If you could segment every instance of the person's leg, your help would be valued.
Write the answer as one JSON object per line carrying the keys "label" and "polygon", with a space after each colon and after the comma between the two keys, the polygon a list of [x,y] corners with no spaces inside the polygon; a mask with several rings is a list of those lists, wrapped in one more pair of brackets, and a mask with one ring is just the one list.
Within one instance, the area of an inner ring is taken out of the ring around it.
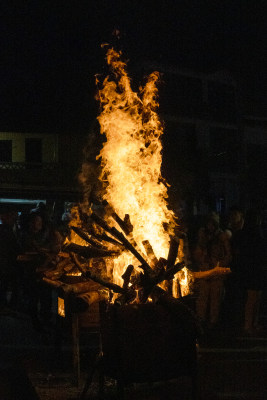
{"label": "person's leg", "polygon": [[248,289],[247,292],[247,297],[245,305],[245,315],[244,326],[244,330],[249,333],[253,333],[254,321],[258,303],[259,293],[258,291]]}
{"label": "person's leg", "polygon": [[255,305],[254,317],[253,326],[255,330],[262,330],[262,326],[260,324],[259,320],[260,314],[260,310],[262,295],[262,291],[257,291],[257,297]]}
{"label": "person's leg", "polygon": [[209,321],[211,325],[211,326],[215,326],[218,323],[219,319],[221,305],[222,301],[222,297],[223,293],[224,283],[223,279],[212,279],[210,282],[210,300],[209,298],[210,306],[210,314]]}
{"label": "person's leg", "polygon": [[207,310],[209,295],[209,281],[204,279],[201,279],[197,284],[197,288],[196,309],[196,313],[198,317],[199,317],[202,322],[206,321],[207,314]]}

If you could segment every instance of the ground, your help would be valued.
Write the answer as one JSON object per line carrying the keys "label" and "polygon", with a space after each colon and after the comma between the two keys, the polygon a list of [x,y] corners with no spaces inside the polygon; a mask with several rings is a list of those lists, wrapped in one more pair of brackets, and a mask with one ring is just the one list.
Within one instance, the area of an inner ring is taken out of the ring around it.
{"label": "ground", "polygon": [[[80,348],[81,373],[78,386],[72,360],[72,338],[70,332],[65,331],[63,336],[61,350],[55,344],[55,332],[54,325],[49,326],[43,331],[36,331],[33,327],[30,319],[27,315],[14,312],[3,308],[0,313],[0,345],[1,357],[0,366],[1,370],[0,379],[0,400],[32,400],[79,400],[87,378],[87,374],[97,352],[98,337],[95,333],[83,331],[81,335]],[[199,400],[262,400],[267,399],[267,335],[263,334],[253,337],[244,337],[227,333],[223,329],[219,329],[210,335],[200,338],[198,358],[198,388]],[[134,384],[127,387],[125,392],[127,400],[161,400],[170,399],[189,400],[191,393],[191,380],[187,377],[179,377],[178,379],[166,382],[156,382],[152,384]],[[105,382],[104,398],[109,400],[117,398],[116,382],[111,379],[107,378]],[[91,387],[84,398],[90,399],[97,398],[98,379],[96,374]]]}

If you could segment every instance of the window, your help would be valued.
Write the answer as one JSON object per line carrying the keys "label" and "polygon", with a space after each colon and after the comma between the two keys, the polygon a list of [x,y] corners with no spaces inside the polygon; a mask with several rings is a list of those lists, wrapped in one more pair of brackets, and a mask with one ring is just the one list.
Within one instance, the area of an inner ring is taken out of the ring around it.
{"label": "window", "polygon": [[12,162],[12,140],[0,140],[0,162]]}

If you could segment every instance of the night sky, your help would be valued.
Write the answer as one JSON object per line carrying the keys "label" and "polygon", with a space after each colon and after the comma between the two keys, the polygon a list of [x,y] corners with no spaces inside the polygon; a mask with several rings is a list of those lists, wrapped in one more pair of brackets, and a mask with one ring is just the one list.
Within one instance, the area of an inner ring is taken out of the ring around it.
{"label": "night sky", "polygon": [[[239,0],[225,1],[177,1],[164,0],[160,1],[135,0],[127,1],[102,0],[90,1],[79,0],[51,1],[40,0],[32,1],[1,1],[1,19],[0,30],[1,50],[0,61],[1,90],[0,131],[84,132],[88,131],[97,113],[97,105],[94,99],[95,90],[94,77],[95,73],[105,73],[104,51],[100,48],[102,42],[113,43],[122,50],[125,58],[129,60],[129,69],[147,60],[176,65],[181,68],[205,72],[227,69],[237,80],[240,85],[247,113],[266,117],[267,80],[266,75],[266,43],[267,39],[266,22],[267,2]],[[115,28],[120,30],[120,39],[115,38],[112,34]]]}

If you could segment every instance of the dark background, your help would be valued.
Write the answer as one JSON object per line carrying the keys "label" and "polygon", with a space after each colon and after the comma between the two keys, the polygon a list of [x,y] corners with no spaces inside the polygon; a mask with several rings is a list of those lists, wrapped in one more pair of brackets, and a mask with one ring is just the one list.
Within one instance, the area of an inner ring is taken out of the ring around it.
{"label": "dark background", "polygon": [[[146,60],[152,60],[202,72],[211,72],[226,69],[232,74],[239,84],[242,94],[245,113],[263,116],[266,105],[266,40],[267,36],[266,25],[267,2],[239,0],[225,1],[172,1],[168,0],[156,1],[139,0],[123,1],[106,0],[86,1],[82,0],[76,1],[15,1],[9,0],[1,2],[1,13],[0,36],[1,40],[0,71],[0,130],[5,131],[15,131],[62,132],[66,131],[87,132],[97,113],[97,107],[94,97],[95,93],[94,74],[105,73],[105,62],[101,42],[113,43],[122,50],[125,57],[129,62],[130,71]],[[114,29],[120,29],[120,40],[112,35]]]}

